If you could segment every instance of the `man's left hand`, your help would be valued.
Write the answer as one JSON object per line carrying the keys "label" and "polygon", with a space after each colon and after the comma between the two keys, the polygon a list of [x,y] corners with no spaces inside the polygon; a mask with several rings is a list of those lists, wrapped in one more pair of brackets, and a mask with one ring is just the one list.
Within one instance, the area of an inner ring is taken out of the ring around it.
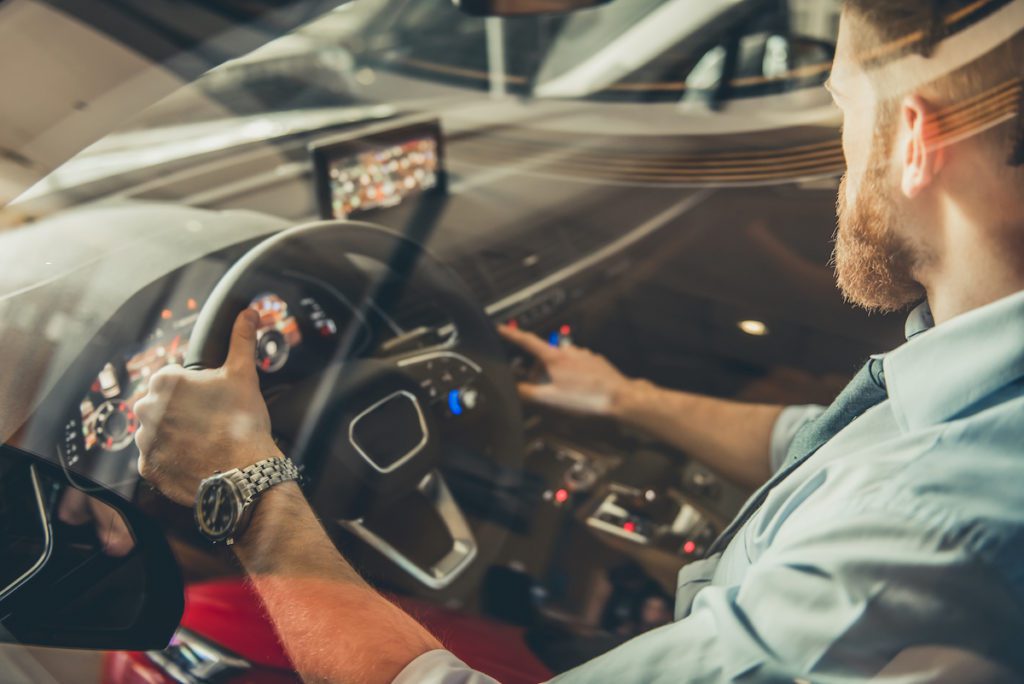
{"label": "man's left hand", "polygon": [[260,391],[255,361],[256,334],[259,318],[255,311],[248,309],[238,315],[233,328],[228,356],[222,368],[197,371],[190,371],[178,366],[165,367],[151,377],[148,394],[134,405],[142,426],[135,436],[141,454],[138,467],[141,475],[169,498],[183,505],[192,506],[200,481],[216,473],[244,467],[267,458],[282,455],[272,439],[268,412]]}

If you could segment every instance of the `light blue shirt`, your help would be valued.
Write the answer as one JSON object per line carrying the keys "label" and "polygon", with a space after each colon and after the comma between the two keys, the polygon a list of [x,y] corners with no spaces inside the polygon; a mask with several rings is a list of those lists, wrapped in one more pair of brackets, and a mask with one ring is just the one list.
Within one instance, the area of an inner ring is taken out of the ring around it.
{"label": "light blue shirt", "polygon": [[[908,322],[909,342],[884,357],[883,367],[889,398],[851,423],[774,489],[718,559],[686,565],[680,573],[676,622],[638,637],[600,657],[556,678],[556,682],[827,682],[838,681],[931,682],[1024,681],[1024,291],[919,332],[928,309],[917,309]],[[487,682],[448,653],[435,651],[412,662],[396,682]],[[790,407],[779,418],[772,437],[772,462],[778,465],[798,427],[821,412],[821,407]]]}

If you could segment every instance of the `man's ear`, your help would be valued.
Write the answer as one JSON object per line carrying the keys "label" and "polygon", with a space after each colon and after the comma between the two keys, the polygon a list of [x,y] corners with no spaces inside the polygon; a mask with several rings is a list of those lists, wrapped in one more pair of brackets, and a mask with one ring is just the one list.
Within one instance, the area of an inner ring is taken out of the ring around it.
{"label": "man's ear", "polygon": [[900,156],[900,165],[902,170],[901,189],[906,198],[912,199],[931,184],[943,165],[944,153],[942,148],[931,146],[929,132],[934,124],[935,114],[933,107],[919,95],[909,95],[901,101],[901,133],[897,152]]}

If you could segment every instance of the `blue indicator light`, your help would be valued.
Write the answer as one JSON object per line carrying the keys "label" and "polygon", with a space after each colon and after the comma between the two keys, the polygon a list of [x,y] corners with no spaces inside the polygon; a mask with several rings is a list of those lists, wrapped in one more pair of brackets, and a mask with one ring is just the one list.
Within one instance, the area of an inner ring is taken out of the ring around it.
{"label": "blue indicator light", "polygon": [[559,347],[561,342],[561,336],[559,331],[555,331],[550,334],[548,340],[549,344],[553,347]]}
{"label": "blue indicator light", "polygon": [[449,391],[448,396],[448,405],[450,410],[453,415],[457,416],[462,414],[464,410],[460,402],[459,390],[454,389]]}

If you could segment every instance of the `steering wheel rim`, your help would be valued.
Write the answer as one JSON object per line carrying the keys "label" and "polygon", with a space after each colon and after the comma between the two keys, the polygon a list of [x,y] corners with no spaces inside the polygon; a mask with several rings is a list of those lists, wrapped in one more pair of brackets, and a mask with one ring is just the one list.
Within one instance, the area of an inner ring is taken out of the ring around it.
{"label": "steering wheel rim", "polygon": [[[395,284],[424,288],[452,323],[453,334],[443,343],[380,359],[353,359],[347,356],[347,342],[339,343],[340,354],[317,375],[314,396],[306,409],[301,434],[295,435],[295,453],[288,453],[311,473],[310,501],[321,517],[335,521],[374,548],[425,587],[441,590],[455,581],[477,557],[493,555],[497,549],[482,549],[439,469],[444,452],[438,421],[452,419],[435,413],[437,396],[428,396],[424,378],[437,373],[436,367],[471,369],[457,380],[474,383],[474,392],[486,397],[484,419],[489,421],[491,440],[482,455],[502,468],[518,468],[524,455],[521,410],[513,380],[495,327],[460,277],[421,245],[386,228],[367,222],[336,220],[303,224],[278,233],[253,247],[221,278],[202,308],[192,332],[185,366],[194,369],[217,367],[225,360],[232,325],[238,312],[250,305],[266,276],[295,277],[294,269],[342,291],[363,274],[350,257],[363,257],[386,265],[391,275],[376,284],[380,287],[357,300],[375,307],[382,291]],[[441,520],[453,543],[447,553],[432,563],[417,562],[366,523],[366,514],[414,493],[425,498]],[[378,439],[379,454],[368,455],[355,435],[370,423],[390,424],[390,418],[403,427],[387,430],[391,433],[410,432],[409,444],[391,445],[392,437]],[[392,459],[414,441],[418,445],[415,453]],[[418,417],[423,440],[413,435]],[[324,449],[320,464],[311,452]],[[376,458],[386,450],[388,458]]]}

